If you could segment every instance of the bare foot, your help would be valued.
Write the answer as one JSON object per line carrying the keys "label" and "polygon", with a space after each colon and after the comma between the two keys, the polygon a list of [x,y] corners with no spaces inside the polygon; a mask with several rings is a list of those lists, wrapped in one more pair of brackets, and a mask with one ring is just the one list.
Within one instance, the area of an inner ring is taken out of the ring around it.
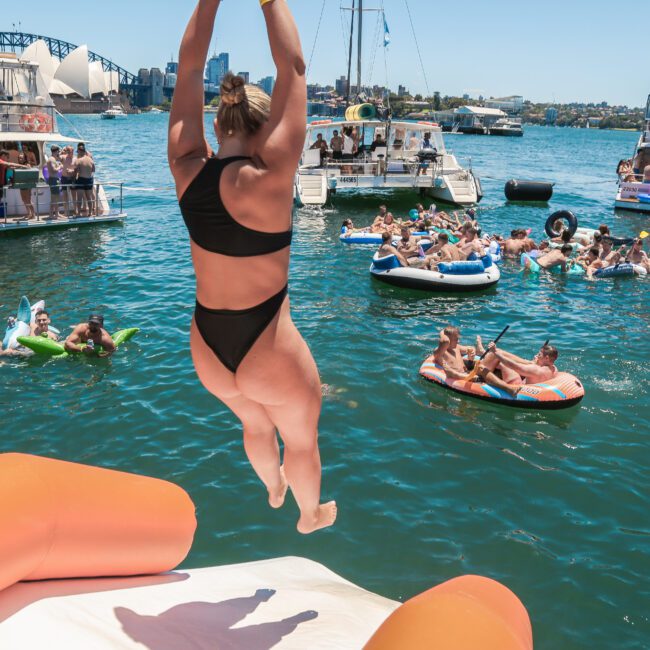
{"label": "bare foot", "polygon": [[273,492],[269,490],[269,503],[272,508],[278,509],[283,505],[287,491],[288,487],[288,483],[285,474],[284,470],[284,466],[280,466],[280,471],[281,483],[279,488],[277,491]]}
{"label": "bare foot", "polygon": [[337,508],[335,500],[327,503],[319,505],[316,514],[310,517],[301,514],[297,527],[298,531],[303,534],[308,534],[331,525],[335,522],[337,515]]}

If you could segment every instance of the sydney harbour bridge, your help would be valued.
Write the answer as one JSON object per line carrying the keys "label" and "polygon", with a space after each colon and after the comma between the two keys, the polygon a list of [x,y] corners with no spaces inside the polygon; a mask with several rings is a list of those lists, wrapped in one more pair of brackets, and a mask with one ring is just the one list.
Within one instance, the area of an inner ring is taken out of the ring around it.
{"label": "sydney harbour bridge", "polygon": [[[47,36],[11,31],[13,32],[0,32],[0,51],[7,51],[19,54],[36,40],[43,40],[47,45],[51,54],[61,60],[78,47],[74,44]],[[137,76],[107,59],[89,50],[88,55],[91,62],[100,61],[105,72],[117,72],[119,76],[120,90],[124,92],[131,92],[137,85]]]}

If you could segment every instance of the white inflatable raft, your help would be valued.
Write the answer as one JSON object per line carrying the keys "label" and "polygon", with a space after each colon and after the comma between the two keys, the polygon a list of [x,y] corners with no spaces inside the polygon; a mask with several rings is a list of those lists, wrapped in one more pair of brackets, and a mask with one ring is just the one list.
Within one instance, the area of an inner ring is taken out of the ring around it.
{"label": "white inflatable raft", "polygon": [[396,286],[405,288],[439,292],[466,292],[483,290],[496,285],[500,278],[500,271],[489,255],[480,260],[463,262],[441,263],[436,271],[401,266],[395,255],[380,257],[375,253],[370,269],[371,275],[378,280]]}

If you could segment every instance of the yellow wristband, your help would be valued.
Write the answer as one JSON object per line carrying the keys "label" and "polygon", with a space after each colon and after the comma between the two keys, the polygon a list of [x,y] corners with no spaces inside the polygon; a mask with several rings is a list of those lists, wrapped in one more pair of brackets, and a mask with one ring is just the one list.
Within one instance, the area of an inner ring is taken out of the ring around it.
{"label": "yellow wristband", "polygon": [[262,8],[266,4],[273,1],[274,0],[260,0],[260,5]]}

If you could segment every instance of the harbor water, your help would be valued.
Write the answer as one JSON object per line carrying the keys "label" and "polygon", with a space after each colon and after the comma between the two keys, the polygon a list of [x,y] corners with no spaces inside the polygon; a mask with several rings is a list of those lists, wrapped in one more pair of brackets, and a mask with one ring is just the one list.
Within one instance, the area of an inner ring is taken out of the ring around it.
{"label": "harbor water", "polygon": [[[185,568],[297,555],[317,560],[358,585],[401,601],[452,577],[473,572],[500,580],[520,596],[532,617],[536,649],[650,648],[649,396],[650,280],[629,279],[589,282],[581,278],[523,274],[517,263],[506,262],[496,289],[472,295],[435,295],[392,288],[371,279],[368,270],[373,249],[340,245],[338,235],[342,220],[351,217],[357,226],[370,223],[382,201],[402,217],[416,202],[416,195],[339,196],[332,208],[296,211],[290,278],[292,314],[319,364],[324,396],[320,431],[324,498],[338,501],[339,517],[334,528],[305,537],[296,532],[297,509],[291,497],[279,513],[267,507],[265,492],[248,464],[237,419],[199,385],[190,359],[188,333],[195,295],[188,240],[179,212],[166,162],[166,114],[105,121],[95,116],[71,116],[69,122],[87,138],[102,180],[125,180],[126,224],[51,231],[0,238],[0,314],[14,314],[21,295],[45,300],[55,326],[65,332],[93,312],[103,312],[109,332],[138,325],[143,331],[109,360],[57,360],[0,358],[0,450],[37,454],[157,476],[181,484],[196,502],[199,528]],[[629,236],[650,229],[649,215],[613,213],[616,162],[632,153],[637,133],[527,127],[523,139],[446,135],[447,144],[463,162],[469,155],[486,192],[478,216],[485,231],[507,233],[514,227],[531,227],[539,240],[549,213],[561,209],[573,210],[583,227],[608,223],[616,236]],[[453,394],[419,379],[418,368],[447,322],[460,326],[463,340],[471,344],[479,333],[485,342],[510,325],[502,347],[531,357],[547,338],[561,351],[557,366],[580,377],[587,392],[582,404],[569,410],[538,412],[491,405]],[[507,205],[502,188],[508,178],[554,181],[554,196],[549,205]]]}

